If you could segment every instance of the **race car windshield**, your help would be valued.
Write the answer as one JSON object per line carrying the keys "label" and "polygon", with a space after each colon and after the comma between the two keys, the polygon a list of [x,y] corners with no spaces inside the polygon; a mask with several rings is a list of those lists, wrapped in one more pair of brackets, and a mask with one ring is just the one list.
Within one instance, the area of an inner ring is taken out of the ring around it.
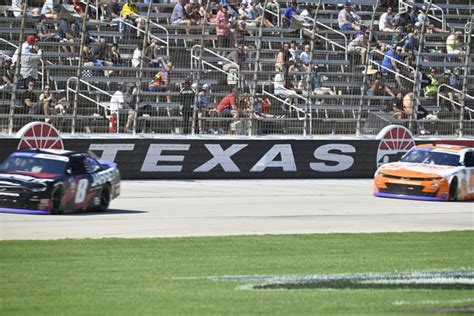
{"label": "race car windshield", "polygon": [[435,165],[452,166],[459,166],[460,157],[459,155],[442,152],[431,151],[423,150],[412,150],[404,156],[401,160],[402,162],[417,163],[431,164]]}
{"label": "race car windshield", "polygon": [[21,157],[17,156],[7,158],[4,163],[0,165],[0,171],[14,171],[36,173],[63,174],[65,173],[67,162],[49,159],[30,157]]}

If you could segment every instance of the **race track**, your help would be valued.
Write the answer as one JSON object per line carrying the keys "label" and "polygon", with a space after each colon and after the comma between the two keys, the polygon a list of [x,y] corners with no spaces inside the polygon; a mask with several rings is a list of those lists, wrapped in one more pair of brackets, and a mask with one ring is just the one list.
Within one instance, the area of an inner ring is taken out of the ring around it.
{"label": "race track", "polygon": [[0,213],[0,239],[5,240],[83,238],[122,237],[132,238],[147,237],[240,235],[245,234],[283,234],[349,232],[384,232],[472,230],[474,226],[474,203],[429,202],[376,198],[372,196],[372,180],[326,180],[317,179],[313,180],[224,180],[152,181],[122,181],[122,196],[112,202],[110,213],[90,213],[56,216],[10,214]]}

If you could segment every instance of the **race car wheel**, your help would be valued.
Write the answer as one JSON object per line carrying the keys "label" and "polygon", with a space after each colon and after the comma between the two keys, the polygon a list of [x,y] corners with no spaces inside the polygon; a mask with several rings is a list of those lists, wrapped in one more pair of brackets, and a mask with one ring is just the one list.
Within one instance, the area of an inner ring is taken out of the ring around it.
{"label": "race car wheel", "polygon": [[52,213],[55,214],[62,214],[63,212],[62,205],[62,194],[61,190],[55,190],[52,195]]}
{"label": "race car wheel", "polygon": [[457,199],[457,195],[458,185],[457,180],[455,177],[451,182],[449,189],[449,201],[456,201]]}
{"label": "race car wheel", "polygon": [[110,202],[110,189],[107,185],[102,191],[101,193],[100,202],[99,206],[97,207],[97,211],[104,212],[106,212],[108,209]]}

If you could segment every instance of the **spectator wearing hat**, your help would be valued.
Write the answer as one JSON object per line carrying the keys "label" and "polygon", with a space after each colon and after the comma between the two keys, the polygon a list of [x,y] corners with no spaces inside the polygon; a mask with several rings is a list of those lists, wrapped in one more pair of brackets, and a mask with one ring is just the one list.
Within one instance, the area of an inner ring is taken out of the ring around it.
{"label": "spectator wearing hat", "polygon": [[208,112],[210,103],[209,98],[209,93],[210,87],[208,84],[204,84],[201,90],[198,94],[197,101],[197,108],[198,112],[197,115],[198,119],[197,120],[198,124],[197,124],[199,132],[199,133],[203,133],[205,130],[204,125],[203,118],[208,116]]}
{"label": "spectator wearing hat", "polygon": [[[22,45],[21,57],[20,64],[20,75],[22,79],[20,85],[26,89],[30,81],[36,81],[38,78],[38,66],[40,63],[42,56],[42,51],[39,47],[37,43],[37,38],[33,35],[28,35],[26,41]],[[19,48],[17,48],[12,58],[14,63],[18,62]]]}
{"label": "spectator wearing hat", "polygon": [[345,5],[344,3],[344,8],[339,12],[338,17],[338,21],[339,29],[343,31],[349,31],[353,30],[358,31],[360,30],[360,27],[355,24],[357,23],[354,23],[353,15],[351,13],[352,5],[350,1],[346,1]]}
{"label": "spectator wearing hat", "polygon": [[386,11],[381,16],[379,20],[379,30],[385,32],[393,32],[394,30],[393,23],[392,25],[393,15],[393,11],[392,7],[388,7]]}
{"label": "spectator wearing hat", "polygon": [[193,114],[193,107],[195,100],[196,89],[193,86],[193,81],[192,77],[186,77],[184,82],[180,86],[180,99],[182,115],[183,122],[182,123],[183,133],[188,135],[191,131],[191,123],[190,119]]}
{"label": "spectator wearing hat", "polygon": [[368,28],[366,31],[356,36],[348,45],[347,49],[348,53],[354,54],[355,55],[359,55],[361,60],[361,64],[365,65],[366,54],[367,50],[367,38],[370,34],[370,30]]}

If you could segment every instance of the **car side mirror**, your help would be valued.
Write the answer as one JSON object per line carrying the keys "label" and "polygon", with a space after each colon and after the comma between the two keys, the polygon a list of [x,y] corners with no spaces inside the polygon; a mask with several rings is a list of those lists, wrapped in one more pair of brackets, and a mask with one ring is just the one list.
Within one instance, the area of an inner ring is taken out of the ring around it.
{"label": "car side mirror", "polygon": [[68,175],[72,175],[72,169],[71,168],[67,168],[65,171],[66,174]]}

